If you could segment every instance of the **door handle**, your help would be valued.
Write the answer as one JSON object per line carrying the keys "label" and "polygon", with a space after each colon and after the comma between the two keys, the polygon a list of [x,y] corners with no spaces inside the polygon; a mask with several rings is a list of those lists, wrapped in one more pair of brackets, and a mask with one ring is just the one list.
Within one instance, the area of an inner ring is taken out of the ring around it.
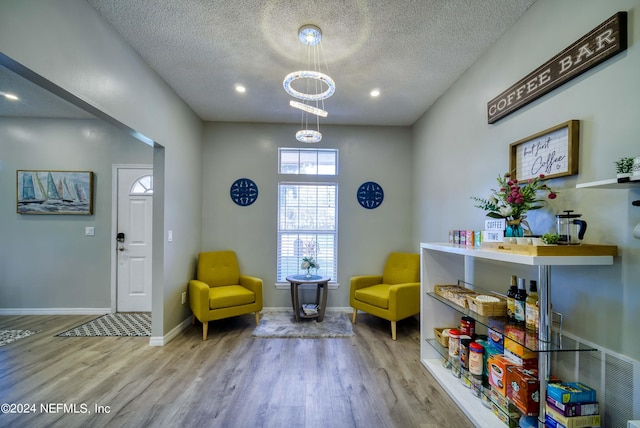
{"label": "door handle", "polygon": [[122,252],[122,250],[123,252],[126,248],[122,246],[117,249]]}

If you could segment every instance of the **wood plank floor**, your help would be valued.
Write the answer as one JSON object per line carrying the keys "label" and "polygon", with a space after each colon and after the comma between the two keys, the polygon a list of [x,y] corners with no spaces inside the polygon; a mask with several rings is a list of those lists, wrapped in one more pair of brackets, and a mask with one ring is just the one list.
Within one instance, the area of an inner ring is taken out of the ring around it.
{"label": "wood plank floor", "polygon": [[[389,322],[361,313],[351,338],[327,339],[262,339],[250,337],[254,326],[253,314],[210,323],[208,341],[201,341],[201,325],[188,328],[164,347],[149,347],[147,338],[96,338],[54,337],[60,333],[96,317],[92,316],[0,316],[0,329],[19,329],[40,330],[37,334],[0,347],[0,403],[36,404],[35,414],[0,414],[0,427],[269,427],[355,427],[372,428],[385,427],[458,428],[473,426],[419,362],[419,324],[414,318],[398,322],[398,342],[391,341]],[[44,412],[41,405],[48,406],[49,413]],[[96,406],[102,406],[102,413],[96,411]]]}

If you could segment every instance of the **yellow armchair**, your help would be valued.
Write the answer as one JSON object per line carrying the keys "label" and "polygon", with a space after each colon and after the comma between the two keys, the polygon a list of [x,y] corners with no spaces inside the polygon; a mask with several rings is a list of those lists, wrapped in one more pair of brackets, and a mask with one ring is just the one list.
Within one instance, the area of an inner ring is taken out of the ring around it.
{"label": "yellow armchair", "polygon": [[262,279],[240,274],[235,251],[200,252],[197,268],[197,279],[189,281],[189,297],[190,307],[193,313],[192,321],[194,325],[196,317],[203,325],[203,340],[207,340],[208,328],[208,322],[249,313],[255,312],[256,325],[259,325],[259,314],[263,307]]}
{"label": "yellow armchair", "polygon": [[356,324],[357,312],[361,310],[381,318],[391,321],[392,340],[396,340],[396,322],[420,312],[420,260],[418,254],[404,253],[391,253],[388,258],[382,275],[356,276],[350,279],[350,304],[353,308],[352,323]]}

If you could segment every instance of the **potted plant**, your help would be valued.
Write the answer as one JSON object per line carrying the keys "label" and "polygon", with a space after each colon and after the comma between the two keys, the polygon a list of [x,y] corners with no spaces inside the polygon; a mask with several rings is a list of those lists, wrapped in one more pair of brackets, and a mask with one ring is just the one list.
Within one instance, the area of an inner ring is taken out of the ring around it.
{"label": "potted plant", "polygon": [[539,192],[547,193],[547,199],[555,199],[558,194],[544,183],[545,174],[526,180],[520,181],[511,177],[511,173],[507,173],[502,176],[498,176],[497,181],[499,185],[499,189],[492,189],[491,195],[487,198],[470,197],[477,202],[476,207],[487,211],[486,215],[491,218],[505,218],[507,225],[505,232],[505,237],[522,237],[526,234],[531,235],[528,224],[525,219],[528,211],[540,209],[545,200],[540,198]]}
{"label": "potted plant", "polygon": [[630,157],[623,157],[616,161],[615,160],[616,170],[616,175],[618,183],[629,181],[631,176],[633,172],[633,167],[634,159]]}

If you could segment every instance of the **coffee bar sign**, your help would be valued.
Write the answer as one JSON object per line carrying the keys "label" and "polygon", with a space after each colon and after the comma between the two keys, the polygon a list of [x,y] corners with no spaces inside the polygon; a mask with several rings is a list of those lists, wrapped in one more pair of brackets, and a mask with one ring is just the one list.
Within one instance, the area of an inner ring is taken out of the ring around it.
{"label": "coffee bar sign", "polygon": [[627,48],[627,12],[618,12],[580,39],[496,97],[488,102],[488,123],[493,123],[558,87]]}

